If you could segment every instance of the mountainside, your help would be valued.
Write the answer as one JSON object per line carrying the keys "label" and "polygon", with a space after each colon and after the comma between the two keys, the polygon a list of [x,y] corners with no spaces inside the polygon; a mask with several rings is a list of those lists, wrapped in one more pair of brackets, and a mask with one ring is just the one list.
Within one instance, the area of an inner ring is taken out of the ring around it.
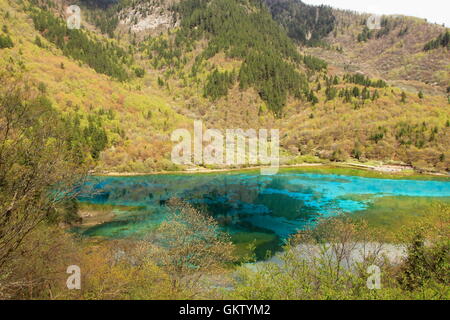
{"label": "mountainside", "polygon": [[373,160],[403,162],[421,169],[447,171],[450,167],[450,102],[448,96],[450,51],[446,42],[446,28],[408,17],[384,17],[381,30],[369,31],[364,27],[367,16],[323,7],[308,6],[297,0],[172,0],[124,0],[112,1],[80,0],[82,29],[67,29],[65,9],[71,2],[62,0],[48,1],[35,0],[25,1],[0,0],[0,25],[4,26],[1,33],[0,66],[9,77],[29,79],[46,95],[53,106],[90,140],[98,141],[98,135],[104,136],[90,156],[98,161],[97,171],[144,172],[181,169],[170,162],[170,133],[177,128],[192,129],[192,120],[201,119],[208,128],[281,128],[283,162]]}
{"label": "mountainside", "polygon": [[369,30],[366,23],[369,16],[346,11],[332,10],[336,20],[336,27],[322,40],[328,43],[326,47],[306,49],[308,53],[316,55],[330,62],[343,72],[361,72],[373,77],[380,77],[387,80],[392,84],[408,90],[424,90],[434,94],[445,93],[450,84],[450,51],[447,42],[430,50],[426,50],[426,45],[442,35],[448,34],[449,30],[442,26],[429,23],[422,19],[403,16],[380,16],[380,29]]}
{"label": "mountainside", "polygon": [[336,25],[336,19],[332,7],[322,6],[315,6],[307,5],[298,0],[264,0],[268,7],[274,19],[286,29],[288,35],[300,44],[319,45],[322,43],[322,39],[335,29]]}

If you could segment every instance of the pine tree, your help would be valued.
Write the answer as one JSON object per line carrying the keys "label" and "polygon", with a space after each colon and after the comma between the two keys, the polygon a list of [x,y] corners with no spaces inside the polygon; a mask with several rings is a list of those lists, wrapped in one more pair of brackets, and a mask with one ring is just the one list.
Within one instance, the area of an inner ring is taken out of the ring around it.
{"label": "pine tree", "polygon": [[378,99],[379,99],[379,95],[378,90],[375,90],[372,96],[372,101],[374,101]]}
{"label": "pine tree", "polygon": [[401,101],[402,103],[406,103],[406,100],[407,96],[405,92],[403,91],[401,95]]}
{"label": "pine tree", "polygon": [[6,48],[10,48],[14,47],[14,44],[12,40],[9,35],[4,35],[6,36],[0,35],[0,49]]}

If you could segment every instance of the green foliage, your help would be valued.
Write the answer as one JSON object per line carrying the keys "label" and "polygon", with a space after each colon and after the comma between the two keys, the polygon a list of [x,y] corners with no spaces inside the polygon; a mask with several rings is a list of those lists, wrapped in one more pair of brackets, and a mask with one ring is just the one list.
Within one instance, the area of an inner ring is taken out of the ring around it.
{"label": "green foliage", "polygon": [[178,41],[170,41],[162,37],[158,37],[154,38],[150,38],[147,43],[142,46],[149,54],[149,58],[153,58],[153,67],[160,69],[164,67],[168,67],[172,69],[178,69],[184,64],[183,62],[182,51],[177,42]]}
{"label": "green foliage", "polygon": [[54,109],[50,100],[41,92],[37,90],[35,84],[6,76],[0,75],[3,86],[0,90],[0,179],[2,187],[0,189],[0,244],[0,273],[4,273],[2,267],[8,261],[8,257],[15,252],[25,236],[43,221],[52,217],[57,205],[71,196],[77,180],[84,174],[88,166],[92,164],[89,158],[86,146],[82,145],[76,150],[67,142],[75,137],[76,133],[66,128],[61,115]]}
{"label": "green foliage", "polygon": [[166,84],[165,83],[164,80],[160,77],[158,77],[157,81],[159,86],[162,87]]}
{"label": "green foliage", "polygon": [[[316,224],[292,237],[285,248],[285,251],[277,256],[276,262],[260,262],[256,268],[242,267],[238,269],[238,276],[235,281],[235,288],[226,296],[233,299],[270,300],[375,300],[383,299],[390,300],[426,299],[446,300],[450,297],[448,291],[450,264],[448,233],[448,208],[442,208],[442,214],[440,222],[429,225],[426,219],[421,221],[422,226],[415,225],[410,229],[414,236],[410,239],[408,230],[402,230],[399,239],[407,249],[404,260],[388,258],[385,245],[379,242],[384,234],[372,229],[364,220],[355,221],[344,215],[333,218],[321,218]],[[375,290],[367,288],[371,274],[369,267],[375,265],[381,269],[380,288]],[[424,230],[433,230],[424,237]],[[437,210],[433,208],[433,214],[441,215]]]}
{"label": "green foliage", "polygon": [[1,35],[0,33],[0,49],[6,48],[10,48],[14,47],[14,44],[12,40],[8,34],[4,35]]}
{"label": "green foliage", "polygon": [[365,42],[372,38],[373,36],[373,31],[369,30],[369,29],[366,25],[363,30],[357,37],[358,42]]}
{"label": "green foliage", "polygon": [[307,55],[309,56],[304,56],[303,62],[310,70],[317,71],[326,70],[328,66],[328,64],[323,60],[319,58],[313,56]]}
{"label": "green foliage", "polygon": [[107,134],[102,125],[101,118],[95,115],[87,115],[87,126],[81,126],[81,116],[77,114],[67,116],[63,119],[66,130],[72,133],[68,138],[67,142],[71,150],[78,154],[80,149],[88,147],[91,155],[93,159],[98,160],[100,155],[100,152],[104,150],[108,144],[108,139]]}
{"label": "green foliage", "polygon": [[145,70],[144,69],[140,67],[135,67],[137,68],[134,68],[135,75],[140,78],[143,78],[145,74]]}
{"label": "green foliage", "polygon": [[383,127],[379,126],[376,131],[371,135],[370,140],[375,141],[373,142],[377,143],[382,140],[385,136],[387,132],[387,129]]}
{"label": "green foliage", "polygon": [[438,36],[436,39],[432,40],[426,44],[425,43],[424,50],[427,51],[428,51],[442,47],[449,49],[450,49],[450,31],[446,31],[446,32]]}
{"label": "green foliage", "polygon": [[265,8],[260,6],[257,1],[228,0],[188,0],[180,3],[175,9],[182,15],[182,32],[178,33],[178,38],[190,36],[196,38],[206,36],[210,38],[210,42],[204,54],[204,58],[208,59],[223,49],[229,57],[246,58],[251,51],[264,52],[275,52],[288,59],[299,61],[300,57],[294,45],[287,36],[273,20]]}
{"label": "green foliage", "polygon": [[352,91],[347,88],[343,89],[342,88],[339,94],[339,97],[343,98],[344,103],[350,103],[352,100]]}
{"label": "green foliage", "polygon": [[370,99],[370,92],[367,87],[364,87],[361,93],[361,97],[363,100],[367,100]]}
{"label": "green foliage", "polygon": [[336,19],[333,14],[331,7],[325,6],[313,6],[305,4],[301,1],[291,0],[280,1],[272,0],[264,0],[272,14],[273,18],[287,30],[288,36],[303,44],[312,45],[310,46],[320,45],[322,39],[332,32],[335,26]]}
{"label": "green foliage", "polygon": [[38,47],[43,48],[44,46],[42,42],[41,37],[37,36],[35,38],[34,44],[35,43]]}
{"label": "green foliage", "polygon": [[395,132],[395,136],[400,145],[413,145],[418,148],[424,148],[428,142],[432,142],[435,138],[433,137],[438,133],[439,129],[436,127],[429,128],[425,122],[418,124],[413,124],[405,122],[401,122],[396,125]]}
{"label": "green foliage", "polygon": [[98,27],[103,34],[107,34],[110,38],[114,36],[114,32],[119,22],[118,13],[131,2],[127,0],[114,1],[90,0],[81,0],[80,2],[91,10],[86,10],[89,14],[87,15],[87,19],[92,22],[93,22],[96,27]]}
{"label": "green foliage", "polygon": [[422,99],[424,98],[424,95],[422,91],[419,91],[418,96],[421,100]]}
{"label": "green foliage", "polygon": [[[87,64],[98,72],[108,75],[121,81],[128,79],[128,75],[124,65],[127,59],[127,55],[124,50],[110,42],[103,42],[89,36],[87,32],[75,29],[68,29],[66,23],[62,20],[56,17],[50,12],[34,9],[31,14],[35,27],[46,39],[53,43],[62,50],[65,55],[81,61]],[[36,44],[42,47],[40,39],[36,37]]]}
{"label": "green foliage", "polygon": [[372,80],[368,77],[363,75],[364,74],[355,73],[357,74],[347,74],[343,76],[344,81],[365,86],[377,88],[383,88],[387,87],[387,83],[383,80],[379,79],[380,80]]}
{"label": "green foliage", "polygon": [[262,99],[267,102],[269,107],[277,116],[281,116],[283,107],[286,103],[287,95],[291,94],[299,98],[303,91],[307,89],[308,85],[305,77],[301,75],[289,64],[285,62],[277,56],[272,56],[256,53],[247,57],[240,71],[239,77],[241,89],[244,89],[252,85],[256,87]]}
{"label": "green foliage", "polygon": [[372,99],[371,97],[372,101],[378,100],[376,99],[379,99],[379,95],[378,90],[376,90],[373,92]]}
{"label": "green foliage", "polygon": [[334,87],[327,87],[325,93],[328,101],[334,100],[334,99],[337,95],[337,89]]}
{"label": "green foliage", "polygon": [[358,144],[352,151],[351,154],[353,158],[360,160],[362,156],[362,152]]}
{"label": "green foliage", "polygon": [[202,60],[210,58],[220,52],[224,52],[228,57],[241,59],[244,61],[239,72],[240,85],[242,89],[253,87],[258,90],[261,97],[276,115],[281,116],[282,110],[289,94],[298,96],[307,86],[306,79],[296,71],[296,65],[302,60],[291,40],[273,20],[270,14],[264,6],[257,1],[229,0],[189,0],[178,3],[174,8],[181,16],[181,28],[176,37],[176,44],[183,44],[188,49],[193,39],[208,38],[208,46],[197,59],[192,70],[194,75]]}
{"label": "green foliage", "polygon": [[319,101],[318,97],[314,94],[313,90],[310,90],[307,94],[307,100],[313,104],[311,105],[314,105],[318,103]]}
{"label": "green foliage", "polygon": [[408,247],[407,258],[402,268],[399,280],[402,286],[407,290],[412,291],[425,286],[428,282],[440,283],[447,286],[450,282],[450,242],[448,241],[439,242],[430,247],[425,245],[425,239],[421,233],[415,235]]}
{"label": "green foliage", "polygon": [[407,96],[405,92],[403,91],[401,95],[401,101],[402,103],[406,103]]}
{"label": "green foliage", "polygon": [[82,220],[78,214],[79,206],[79,202],[75,199],[67,199],[61,203],[58,214],[62,219],[61,219],[63,223],[70,225],[78,223]]}
{"label": "green foliage", "polygon": [[409,29],[407,25],[406,27],[400,30],[398,35],[399,37],[403,37],[405,35],[409,32]]}
{"label": "green foliage", "polygon": [[226,71],[222,73],[215,69],[208,77],[205,84],[204,93],[205,97],[209,97],[214,101],[218,99],[223,96],[226,96],[230,87],[234,84],[235,78],[234,72],[230,72]]}

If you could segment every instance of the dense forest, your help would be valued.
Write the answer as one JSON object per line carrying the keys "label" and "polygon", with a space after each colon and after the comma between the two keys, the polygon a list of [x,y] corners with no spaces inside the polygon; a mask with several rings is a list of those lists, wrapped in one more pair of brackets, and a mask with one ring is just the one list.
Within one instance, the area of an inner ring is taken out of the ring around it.
{"label": "dense forest", "polygon": [[[100,41],[89,35],[87,31],[73,29],[69,29],[64,21],[56,17],[50,12],[38,9],[34,9],[31,14],[36,28],[45,38],[53,43],[62,50],[64,54],[87,64],[98,72],[108,75],[121,81],[125,80],[129,77],[127,73],[126,66],[132,63],[129,56],[123,49],[108,41]],[[40,39],[36,37],[36,43],[42,45]]]}
{"label": "dense forest", "polygon": [[281,24],[286,29],[289,36],[302,44],[311,45],[313,46],[322,44],[321,40],[334,30],[335,24],[335,19],[331,7],[325,6],[318,6],[318,7],[305,4],[299,0],[263,0],[269,8],[274,20]]}
{"label": "dense forest", "polygon": [[236,75],[232,72],[230,73],[226,71],[222,73],[215,69],[208,77],[205,85],[204,92],[205,96],[211,98],[214,102],[221,97],[228,95],[228,91],[235,82]]}
{"label": "dense forest", "polygon": [[[200,63],[202,59],[210,59],[221,51],[231,58],[242,59],[243,63],[239,73],[240,86],[244,89],[250,86],[256,88],[262,98],[276,115],[281,115],[282,109],[286,102],[288,95],[299,96],[308,89],[306,79],[295,68],[302,60],[294,45],[284,32],[271,18],[270,14],[262,3],[256,1],[192,0],[182,2],[176,6],[175,10],[181,17],[181,29],[177,34],[177,43],[188,43],[193,39],[200,39],[205,36],[209,40],[208,45],[196,63]],[[212,90],[220,91],[224,93],[221,88]]]}
{"label": "dense forest", "polygon": [[130,5],[133,2],[129,0],[98,0],[80,0],[80,4],[89,9],[87,12],[87,19],[92,22],[99,28],[102,33],[107,35],[110,37],[114,37],[114,33],[116,29],[119,22],[119,19],[117,15],[122,9]]}

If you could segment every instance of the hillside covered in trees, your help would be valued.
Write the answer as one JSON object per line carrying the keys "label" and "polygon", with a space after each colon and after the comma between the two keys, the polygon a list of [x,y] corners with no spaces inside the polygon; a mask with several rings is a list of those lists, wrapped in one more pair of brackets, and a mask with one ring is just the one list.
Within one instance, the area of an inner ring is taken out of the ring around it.
{"label": "hillside covered in trees", "polygon": [[[65,1],[44,1],[34,0],[11,4],[4,0],[2,6],[1,56],[3,65],[14,72],[27,74],[39,81],[55,107],[88,129],[83,130],[100,138],[94,156],[99,159],[97,170],[146,172],[183,169],[170,163],[170,131],[178,127],[189,127],[192,120],[202,118],[210,128],[281,128],[284,163],[295,163],[304,159],[319,161],[390,161],[412,165],[419,169],[448,171],[450,158],[447,147],[449,139],[449,99],[445,90],[400,74],[392,76],[395,51],[385,48],[391,39],[403,43],[405,54],[425,60],[438,59],[429,72],[444,65],[448,55],[443,28],[407,18],[384,18],[381,30],[368,32],[364,27],[364,17],[330,8],[309,6],[298,1],[218,0],[151,1],[138,0],[100,1],[81,0],[82,28],[76,31],[66,27]],[[366,70],[358,69],[358,63],[377,43],[382,44],[367,62],[386,54],[390,56],[384,62]],[[434,74],[442,84],[448,81],[448,73],[442,68]],[[413,65],[412,71],[423,67],[421,61]],[[414,53],[412,41],[412,32],[422,32],[415,36]],[[101,133],[93,130],[94,124],[103,128]],[[24,29],[28,31],[26,38],[20,35]],[[351,63],[347,63],[348,56],[355,55]],[[433,32],[421,33],[427,28]]]}

